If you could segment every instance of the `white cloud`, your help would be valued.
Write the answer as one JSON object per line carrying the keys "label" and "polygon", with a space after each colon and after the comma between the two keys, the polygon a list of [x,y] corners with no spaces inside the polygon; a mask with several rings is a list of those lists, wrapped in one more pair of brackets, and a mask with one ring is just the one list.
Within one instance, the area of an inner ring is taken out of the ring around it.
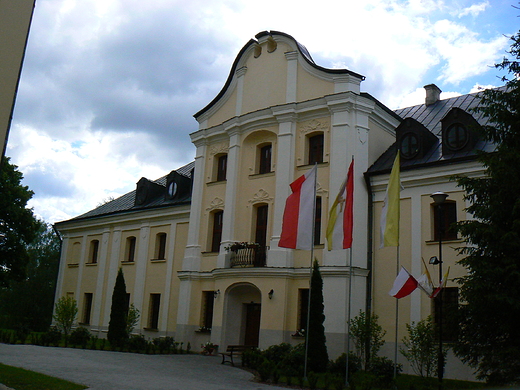
{"label": "white cloud", "polygon": [[488,1],[485,1],[485,2],[474,4],[461,10],[456,13],[457,18],[461,18],[468,15],[475,17],[486,10],[490,5]]}

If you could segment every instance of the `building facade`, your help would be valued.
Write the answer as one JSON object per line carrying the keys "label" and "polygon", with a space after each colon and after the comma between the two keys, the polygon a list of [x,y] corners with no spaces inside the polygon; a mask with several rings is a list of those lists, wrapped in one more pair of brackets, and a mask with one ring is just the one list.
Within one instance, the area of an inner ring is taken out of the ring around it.
{"label": "building facade", "polygon": [[[463,193],[450,178],[453,174],[483,175],[482,167],[475,161],[475,150],[491,147],[479,141],[473,126],[482,125],[482,118],[473,118],[469,109],[479,103],[476,94],[440,101],[440,90],[433,85],[427,86],[425,104],[393,112],[359,87],[365,76],[343,69],[326,69],[315,64],[307,50],[292,37],[280,32],[264,31],[248,42],[238,54],[224,87],[211,103],[194,115],[200,128],[189,136],[196,147],[195,161],[154,182],[141,178],[135,191],[76,218],[56,224],[64,239],[57,296],[74,295],[83,313],[79,321],[101,336],[108,328],[111,295],[118,267],[123,269],[131,302],[142,312],[136,331],[149,337],[170,336],[194,346],[209,340],[223,348],[231,344],[257,345],[262,348],[283,342],[298,343],[303,341],[299,332],[306,324],[311,261],[318,259],[324,283],[325,325],[329,355],[334,358],[346,350],[347,317],[349,294],[352,290],[351,317],[369,309],[377,314],[386,333],[385,353],[392,357],[395,329],[395,299],[388,295],[396,274],[397,260],[416,276],[424,272],[423,260],[438,255],[438,231],[442,232],[444,267],[451,266],[450,279],[462,275],[454,248],[463,242],[448,229],[438,230],[439,224],[466,219]],[[289,184],[317,164],[317,192],[313,251],[287,249],[278,247],[285,201],[290,192]],[[325,236],[328,211],[338,192],[353,157],[354,161],[354,229],[352,250],[326,250]],[[401,239],[399,248],[379,248],[379,222],[385,190],[397,147],[402,152]],[[435,306],[427,296],[416,291],[399,303],[399,338],[405,336],[405,324],[435,314]],[[450,196],[439,221],[429,194],[442,190]],[[353,264],[351,280],[349,263],[351,255]],[[170,195],[181,189],[181,198]],[[457,289],[452,281],[447,287]],[[430,265],[432,276],[437,271]]]}

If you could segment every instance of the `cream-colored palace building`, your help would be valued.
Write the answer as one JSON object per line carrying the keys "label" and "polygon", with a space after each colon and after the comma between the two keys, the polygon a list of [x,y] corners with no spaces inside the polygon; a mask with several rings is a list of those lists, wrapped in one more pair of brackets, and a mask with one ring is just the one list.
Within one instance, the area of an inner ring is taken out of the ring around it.
{"label": "cream-colored palace building", "polygon": [[[314,256],[319,260],[324,283],[325,327],[329,353],[332,359],[345,351],[349,271],[349,250],[326,251],[325,238],[328,211],[346,175],[351,158],[355,158],[354,235],[353,242],[352,317],[368,309],[376,313],[387,334],[383,352],[392,358],[395,332],[395,298],[388,295],[396,275],[397,247],[380,249],[379,222],[387,181],[397,148],[401,149],[401,242],[398,261],[417,277],[425,271],[421,261],[439,255],[437,214],[430,194],[441,190],[449,195],[443,210],[443,225],[467,218],[463,191],[450,179],[455,174],[482,175],[484,170],[475,160],[475,149],[490,148],[476,136],[475,127],[484,124],[468,110],[479,102],[475,94],[440,100],[440,90],[434,85],[425,86],[426,104],[393,111],[359,88],[365,77],[346,69],[326,69],[315,64],[305,47],[285,33],[261,32],[242,48],[219,95],[195,115],[200,128],[189,136],[196,147],[195,161],[157,180],[139,179],[136,190],[78,217],[55,224],[64,238],[56,297],[74,296],[80,309],[77,322],[102,337],[107,331],[114,283],[119,267],[123,270],[130,301],[142,312],[135,331],[151,338],[168,335],[195,348],[209,340],[223,348],[231,344],[257,345],[262,348],[282,342],[302,343],[295,331],[305,327],[309,282],[310,251],[278,248],[283,211],[291,182],[318,163],[317,206]],[[405,334],[405,325],[435,313],[434,303],[418,290],[399,302],[399,341]],[[442,233],[444,267],[452,267],[444,299],[458,301],[455,278],[465,272],[456,262],[455,248],[463,243],[449,228]],[[446,376],[463,376],[450,361],[447,366]],[[237,242],[257,243],[235,251],[225,249]],[[433,278],[438,279],[438,266],[429,266]]]}

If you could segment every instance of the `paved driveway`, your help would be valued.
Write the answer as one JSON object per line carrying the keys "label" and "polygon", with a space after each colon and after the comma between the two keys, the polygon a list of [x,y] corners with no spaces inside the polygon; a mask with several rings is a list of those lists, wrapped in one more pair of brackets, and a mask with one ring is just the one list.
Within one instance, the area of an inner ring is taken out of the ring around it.
{"label": "paved driveway", "polygon": [[43,347],[28,345],[14,345],[0,344],[0,363],[20,367],[86,385],[93,390],[191,390],[201,389],[208,390],[234,390],[238,389],[251,390],[288,390],[283,388],[256,383],[252,381],[252,374],[239,368],[219,364],[222,360],[216,356],[211,357],[198,355],[151,355],[63,348]]}

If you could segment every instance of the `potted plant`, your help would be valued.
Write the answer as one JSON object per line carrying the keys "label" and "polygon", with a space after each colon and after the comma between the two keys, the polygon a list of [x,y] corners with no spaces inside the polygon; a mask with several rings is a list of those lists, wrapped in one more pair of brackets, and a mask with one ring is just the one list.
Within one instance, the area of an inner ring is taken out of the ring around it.
{"label": "potted plant", "polygon": [[218,345],[214,344],[211,342],[206,342],[205,344],[201,344],[202,352],[200,352],[204,355],[212,355],[215,350],[218,349]]}

